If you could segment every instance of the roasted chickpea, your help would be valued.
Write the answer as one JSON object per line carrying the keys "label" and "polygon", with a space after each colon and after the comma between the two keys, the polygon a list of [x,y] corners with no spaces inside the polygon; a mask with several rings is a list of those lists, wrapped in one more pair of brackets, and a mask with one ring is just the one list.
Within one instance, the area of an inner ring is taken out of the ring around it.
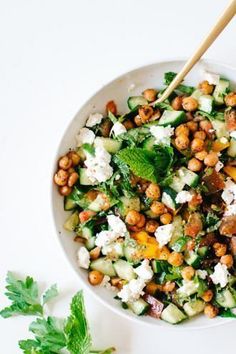
{"label": "roasted chickpea", "polygon": [[225,255],[227,250],[227,246],[226,244],[222,244],[222,243],[217,242],[213,244],[213,248],[215,252],[215,255],[218,257],[224,256]]}
{"label": "roasted chickpea", "polygon": [[69,176],[68,172],[62,169],[60,169],[55,173],[54,178],[54,182],[59,186],[64,186],[68,183],[67,182]]}
{"label": "roasted chickpea", "polygon": [[175,283],[170,281],[167,281],[164,285],[163,283],[162,291],[165,292],[172,292],[175,288]]}
{"label": "roasted chickpea", "polygon": [[204,312],[205,315],[210,318],[213,318],[217,316],[219,311],[217,307],[216,307],[211,304],[207,304],[205,307]]}
{"label": "roasted chickpea", "polygon": [[150,183],[148,187],[145,192],[146,196],[151,199],[155,200],[159,199],[161,194],[160,187],[155,183]]}
{"label": "roasted chickpea", "polygon": [[104,137],[109,137],[112,126],[112,123],[109,118],[104,118],[100,125],[101,136],[102,135]]}
{"label": "roasted chickpea", "polygon": [[78,173],[74,172],[69,176],[68,181],[68,186],[71,187],[76,183],[79,177]]}
{"label": "roasted chickpea", "polygon": [[151,102],[155,101],[157,94],[157,90],[153,89],[146,89],[143,93],[144,98],[148,101]]}
{"label": "roasted chickpea", "polygon": [[136,117],[135,115],[134,121],[135,123],[138,127],[142,125],[143,124],[140,116],[138,114]]}
{"label": "roasted chickpea", "polygon": [[178,96],[176,97],[171,101],[171,105],[174,110],[178,110],[177,111],[182,109],[183,96],[182,98],[182,96]]}
{"label": "roasted chickpea", "polygon": [[169,262],[172,266],[176,266],[177,267],[182,265],[183,263],[183,255],[180,253],[174,251],[174,252],[171,253],[168,258],[168,264]]}
{"label": "roasted chickpea", "polygon": [[193,121],[194,117],[193,113],[191,112],[186,112],[186,116],[187,122],[192,121]]}
{"label": "roasted chickpea", "polygon": [[187,243],[186,247],[188,251],[193,251],[195,247],[195,241],[193,240],[189,240]]}
{"label": "roasted chickpea", "polygon": [[139,222],[141,218],[141,214],[135,210],[130,210],[126,216],[125,220],[127,224],[131,225],[132,226],[137,225]]}
{"label": "roasted chickpea", "polygon": [[198,101],[192,97],[190,95],[189,97],[185,97],[184,96],[182,105],[183,107],[186,111],[191,111],[189,112],[195,111],[198,107]]}
{"label": "roasted chickpea", "polygon": [[185,124],[181,124],[177,127],[176,127],[175,131],[175,135],[178,136],[182,134],[183,134],[187,136],[189,135],[190,131],[187,125]]}
{"label": "roasted chickpea", "polygon": [[198,138],[204,140],[206,139],[206,133],[203,131],[198,131],[194,133],[194,138]]}
{"label": "roasted chickpea", "polygon": [[80,156],[74,151],[70,151],[67,155],[72,161],[72,165],[75,166],[79,164],[80,160]]}
{"label": "roasted chickpea", "polygon": [[123,122],[123,124],[127,130],[129,130],[135,127],[133,122],[131,120],[127,120]]}
{"label": "roasted chickpea", "polygon": [[213,92],[214,88],[214,86],[210,84],[208,84],[210,83],[206,80],[204,81],[199,84],[199,88],[202,92],[205,95],[209,95]]}
{"label": "roasted chickpea", "polygon": [[95,215],[96,215],[96,212],[89,210],[83,210],[85,211],[81,211],[79,214],[79,218],[81,223],[83,223],[87,221]]}
{"label": "roasted chickpea", "polygon": [[178,149],[180,150],[184,150],[188,148],[190,141],[187,135],[181,133],[181,134],[178,135],[175,139],[175,144],[177,148]]}
{"label": "roasted chickpea", "polygon": [[63,157],[59,159],[58,164],[60,168],[64,170],[68,170],[72,165],[72,159],[71,159],[67,156],[63,156]]}
{"label": "roasted chickpea", "polygon": [[199,125],[202,130],[205,131],[208,136],[211,136],[212,132],[211,134],[211,130],[213,129],[212,123],[209,121],[207,120],[203,120],[199,122]]}
{"label": "roasted chickpea", "polygon": [[187,281],[192,279],[195,273],[195,271],[193,267],[191,266],[187,266],[183,268],[181,272],[181,274],[184,280],[188,280]]}
{"label": "roasted chickpea", "polygon": [[225,265],[228,267],[226,268],[230,268],[232,267],[234,262],[233,257],[231,254],[225,254],[227,255],[223,255],[220,259],[220,263]]}
{"label": "roasted chickpea", "polygon": [[96,190],[90,190],[86,193],[86,197],[90,202],[91,200],[91,202],[95,200],[99,192]]}
{"label": "roasted chickpea", "polygon": [[94,249],[90,251],[90,258],[93,260],[98,259],[100,255],[100,251],[101,251],[100,247],[95,247]]}
{"label": "roasted chickpea", "polygon": [[59,188],[59,193],[64,196],[68,196],[72,191],[72,188],[66,185]]}
{"label": "roasted chickpea", "polygon": [[164,204],[160,202],[156,201],[152,201],[154,202],[152,203],[150,208],[153,213],[158,216],[163,215],[161,214],[165,213],[166,209]]}
{"label": "roasted chickpea", "polygon": [[161,111],[159,109],[155,109],[155,110],[151,118],[150,117],[150,121],[154,121],[159,119],[161,116]]}
{"label": "roasted chickpea", "polygon": [[135,225],[139,228],[145,227],[144,226],[146,222],[146,219],[144,215],[142,214],[140,214],[140,219],[138,223]]}
{"label": "roasted chickpea", "polygon": [[117,277],[113,278],[112,278],[110,282],[111,282],[111,285],[119,289],[120,290],[121,290],[123,286],[123,282],[121,278]]}
{"label": "roasted chickpea", "polygon": [[188,121],[186,124],[190,131],[191,132],[193,133],[197,131],[198,129],[198,123],[193,121]]}
{"label": "roasted chickpea", "polygon": [[197,172],[201,170],[203,165],[202,162],[195,158],[193,158],[189,160],[188,163],[188,169],[194,172]]}
{"label": "roasted chickpea", "polygon": [[88,275],[88,279],[90,283],[90,284],[95,286],[101,284],[102,281],[104,277],[104,276],[105,275],[100,272],[96,270],[91,270],[93,271],[90,271]]}
{"label": "roasted chickpea", "polygon": [[207,155],[208,154],[207,151],[203,150],[202,151],[195,153],[195,156],[198,160],[203,161]]}
{"label": "roasted chickpea", "polygon": [[195,153],[202,151],[204,148],[204,142],[203,140],[198,138],[194,138],[191,143],[191,150],[194,154]]}
{"label": "roasted chickpea", "polygon": [[117,113],[117,107],[114,101],[112,99],[111,101],[107,102],[106,107],[106,111],[108,114],[109,110],[112,114],[116,115]]}
{"label": "roasted chickpea", "polygon": [[225,102],[227,106],[235,107],[236,105],[236,92],[232,92],[228,94],[225,97]]}
{"label": "roasted chickpea", "polygon": [[188,202],[188,206],[190,210],[195,210],[203,201],[201,194],[197,193],[194,193],[191,200]]}
{"label": "roasted chickpea", "polygon": [[214,167],[217,163],[219,160],[218,156],[216,152],[211,151],[211,153],[210,151],[208,155],[207,153],[207,155],[204,159],[204,164],[209,167]]}
{"label": "roasted chickpea", "polygon": [[173,217],[172,218],[172,214],[168,213],[165,213],[161,215],[160,218],[161,223],[165,225],[168,224],[172,223],[171,222]]}
{"label": "roasted chickpea", "polygon": [[144,106],[140,107],[138,112],[141,119],[142,123],[146,123],[152,116],[153,114],[153,109],[152,107],[147,105],[142,105]]}
{"label": "roasted chickpea", "polygon": [[210,290],[206,290],[201,296],[202,299],[206,302],[210,302],[212,300],[213,296],[214,295],[212,290],[208,289]]}
{"label": "roasted chickpea", "polygon": [[146,223],[145,230],[149,233],[154,233],[159,225],[157,221],[155,220],[148,220]]}

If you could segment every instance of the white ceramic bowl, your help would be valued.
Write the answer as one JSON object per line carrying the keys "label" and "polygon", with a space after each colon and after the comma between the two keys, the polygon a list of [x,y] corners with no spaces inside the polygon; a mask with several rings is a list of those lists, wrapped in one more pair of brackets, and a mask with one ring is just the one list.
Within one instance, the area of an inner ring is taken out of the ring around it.
{"label": "white ceramic bowl", "polygon": [[[55,171],[58,157],[64,154],[70,148],[75,148],[75,136],[79,129],[84,125],[88,115],[92,112],[103,112],[107,101],[114,99],[117,104],[119,112],[122,113],[127,111],[127,97],[131,95],[138,95],[146,88],[152,87],[157,88],[163,86],[163,76],[165,72],[170,71],[178,72],[184,64],[184,60],[171,60],[142,67],[127,73],[119,77],[108,84],[100,90],[85,103],[74,118],[70,123],[60,143],[55,158],[54,172]],[[136,322],[165,327],[170,325],[163,321],[154,319],[148,316],[144,316],[138,317],[132,314],[131,311],[124,310],[120,305],[119,301],[113,299],[114,294],[104,288],[91,286],[87,280],[87,271],[79,268],[77,264],[76,254],[80,244],[73,242],[73,235],[63,229],[63,224],[69,213],[64,211],[62,198],[59,194],[56,187],[52,187],[52,201],[53,213],[58,239],[71,266],[78,275],[85,287],[91,291],[95,297],[112,310],[128,319],[136,320]],[[195,85],[202,79],[202,71],[205,69],[212,72],[219,73],[224,77],[229,78],[235,85],[236,75],[236,69],[216,62],[208,61],[200,61],[193,69],[184,82],[188,84]],[[223,324],[231,320],[220,318],[212,320],[207,319],[205,316],[199,316],[175,327],[175,329],[186,329],[201,328]],[[133,92],[128,92],[133,85]]]}

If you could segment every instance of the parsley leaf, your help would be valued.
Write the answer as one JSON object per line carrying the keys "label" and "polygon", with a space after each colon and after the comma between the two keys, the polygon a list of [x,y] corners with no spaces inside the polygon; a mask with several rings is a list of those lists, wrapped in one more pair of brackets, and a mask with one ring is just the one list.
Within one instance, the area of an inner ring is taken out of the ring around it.
{"label": "parsley leaf", "polygon": [[224,309],[224,310],[220,312],[219,316],[221,317],[230,318],[236,318],[236,314],[233,313],[231,309]]}
{"label": "parsley leaf", "polygon": [[[176,76],[178,74],[174,72],[166,72],[164,75],[164,82],[168,87],[173,80]],[[191,95],[194,90],[194,87],[189,86],[181,84],[175,89],[182,92],[183,93]]]}
{"label": "parsley leaf", "polygon": [[92,342],[86,317],[82,290],[73,297],[71,304],[71,313],[66,323],[65,328],[65,332],[67,340],[67,349],[73,354],[88,354],[90,350]]}
{"label": "parsley leaf", "polygon": [[25,281],[17,280],[11,272],[8,272],[7,276],[6,281],[8,285],[6,286],[7,292],[4,294],[13,302],[10,306],[3,309],[0,313],[1,317],[7,318],[17,314],[30,315],[41,315],[43,312],[43,308],[39,301],[38,290],[38,286],[36,282],[30,277],[26,277]]}
{"label": "parsley leaf", "polygon": [[58,295],[58,291],[56,283],[55,285],[54,283],[51,287],[46,290],[42,297],[42,299],[43,305],[50,301],[50,300]]}

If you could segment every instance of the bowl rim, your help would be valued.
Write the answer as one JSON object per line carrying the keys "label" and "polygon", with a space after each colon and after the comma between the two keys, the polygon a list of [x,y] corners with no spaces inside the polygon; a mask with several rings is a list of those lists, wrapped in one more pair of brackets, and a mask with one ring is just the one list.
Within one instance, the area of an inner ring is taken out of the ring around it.
{"label": "bowl rim", "polygon": [[[72,270],[80,280],[81,284],[93,297],[114,313],[124,318],[137,324],[154,328],[156,326],[162,330],[176,330],[180,331],[185,330],[191,331],[192,330],[198,330],[216,327],[233,322],[233,319],[224,318],[224,321],[220,322],[213,321],[209,322],[209,325],[195,326],[181,326],[181,324],[177,326],[170,325],[168,326],[160,326],[158,320],[155,325],[153,322],[145,322],[140,320],[138,316],[133,316],[129,314],[121,308],[120,309],[115,307],[110,304],[90,288],[89,284],[83,280],[71,263],[70,257],[64,249],[63,244],[58,234],[54,209],[54,185],[52,182],[55,171],[55,166],[57,165],[57,161],[61,144],[66,134],[67,130],[70,125],[78,115],[80,111],[84,109],[92,98],[112,83],[121,79],[125,76],[139,70],[156,65],[161,65],[176,62],[185,62],[188,58],[179,56],[181,57],[171,57],[163,58],[160,60],[147,62],[142,65],[131,67],[131,68],[105,83],[89,96],[87,100],[81,104],[79,108],[67,124],[58,143],[53,159],[49,182],[50,184],[50,212],[53,222],[55,232],[54,237],[58,245],[60,245],[61,252]],[[217,65],[236,72],[236,66],[209,58],[201,58],[198,63],[203,63]]]}

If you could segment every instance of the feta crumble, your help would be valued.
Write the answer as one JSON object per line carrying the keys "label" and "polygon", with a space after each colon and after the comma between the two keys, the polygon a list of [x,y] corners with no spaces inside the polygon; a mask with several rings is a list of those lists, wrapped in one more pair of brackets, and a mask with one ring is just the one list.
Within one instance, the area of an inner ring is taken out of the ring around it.
{"label": "feta crumble", "polygon": [[111,279],[108,275],[104,275],[102,282],[100,283],[100,287],[103,287],[107,289],[115,292],[116,290],[117,292],[117,288],[111,285],[110,280]]}
{"label": "feta crumble", "polygon": [[[95,244],[100,247],[104,247],[110,244],[116,240],[117,238],[126,236],[127,232],[127,228],[124,222],[118,217],[114,215],[108,215],[107,218],[108,224],[110,228],[109,230],[104,230],[97,234],[96,237]],[[106,252],[106,248],[104,251]]]}
{"label": "feta crumble", "polygon": [[117,239],[117,235],[113,232],[110,230],[104,230],[96,234],[96,238],[95,242],[96,246],[100,247],[104,247],[108,245]]}
{"label": "feta crumble", "polygon": [[114,133],[115,136],[117,136],[126,132],[127,130],[123,124],[119,122],[116,122],[113,126],[111,130],[111,133]]}
{"label": "feta crumble", "polygon": [[196,275],[201,279],[205,280],[208,275],[207,271],[205,270],[200,270],[200,269],[196,271]]}
{"label": "feta crumble", "polygon": [[234,139],[236,139],[236,130],[235,130],[231,132],[230,131],[230,136]]}
{"label": "feta crumble", "polygon": [[144,295],[144,291],[143,290],[145,286],[146,285],[144,280],[140,278],[136,278],[138,279],[132,279],[129,283],[124,285],[122,289],[119,291],[117,295],[121,298],[122,302],[133,302],[139,299],[140,296]]}
{"label": "feta crumble", "polygon": [[134,272],[142,279],[146,281],[150,280],[153,276],[153,272],[152,269],[149,264],[149,260],[146,259],[142,261],[141,265],[134,269]]}
{"label": "feta crumble", "polygon": [[215,166],[215,167],[216,172],[219,172],[224,166],[224,164],[220,161],[218,161]]}
{"label": "feta crumble", "polygon": [[225,287],[226,286],[228,282],[228,278],[230,274],[229,273],[227,269],[226,265],[219,263],[214,267],[214,273],[210,275],[210,276],[212,280],[215,285],[220,284],[221,288]]}
{"label": "feta crumble", "polygon": [[85,247],[81,247],[78,251],[77,255],[78,257],[78,263],[81,268],[88,269],[90,264],[90,255],[88,251]]}
{"label": "feta crumble", "polygon": [[229,178],[227,178],[224,189],[221,195],[222,198],[227,205],[231,204],[235,199],[236,201],[236,184]]}
{"label": "feta crumble", "polygon": [[189,191],[186,191],[182,190],[184,191],[180,191],[177,195],[175,199],[176,203],[180,203],[180,204],[191,201],[193,196]]}
{"label": "feta crumble", "polygon": [[166,224],[168,225],[159,226],[155,232],[155,234],[154,234],[160,246],[161,247],[162,247],[168,243],[171,239],[174,227],[173,228],[173,224]]}
{"label": "feta crumble", "polygon": [[204,80],[208,81],[209,83],[210,84],[215,85],[219,84],[220,79],[220,75],[215,73],[207,72],[209,71],[204,71],[203,74]]}
{"label": "feta crumble", "polygon": [[108,224],[111,229],[117,236],[121,237],[126,235],[127,233],[127,229],[126,225],[120,218],[120,217],[113,215],[108,215],[107,218]]}
{"label": "feta crumble", "polygon": [[183,280],[183,284],[177,291],[180,295],[189,296],[197,292],[198,288],[198,283],[196,283],[192,280],[189,281]]}
{"label": "feta crumble", "polygon": [[170,139],[170,138],[174,133],[174,128],[173,128],[169,125],[165,127],[161,126],[153,126],[150,128],[150,132],[155,138],[155,144],[170,145],[171,140]]}
{"label": "feta crumble", "polygon": [[236,215],[236,203],[233,204],[229,205],[226,207],[225,213],[224,211],[224,216],[229,216]]}
{"label": "feta crumble", "polygon": [[95,154],[93,155],[86,153],[86,157],[87,157],[84,163],[87,168],[87,175],[89,179],[90,179],[92,183],[99,182],[104,182],[109,179],[112,175],[113,174],[113,170],[111,166],[110,167],[111,156],[102,146],[98,146],[96,147],[95,148]]}
{"label": "feta crumble", "polygon": [[76,136],[77,147],[81,147],[82,145],[86,143],[91,144],[94,142],[95,136],[94,132],[91,130],[87,128],[81,128]]}
{"label": "feta crumble", "polygon": [[100,124],[103,118],[103,115],[99,113],[94,113],[90,114],[88,119],[86,123],[87,128],[88,127],[92,127],[98,124]]}

